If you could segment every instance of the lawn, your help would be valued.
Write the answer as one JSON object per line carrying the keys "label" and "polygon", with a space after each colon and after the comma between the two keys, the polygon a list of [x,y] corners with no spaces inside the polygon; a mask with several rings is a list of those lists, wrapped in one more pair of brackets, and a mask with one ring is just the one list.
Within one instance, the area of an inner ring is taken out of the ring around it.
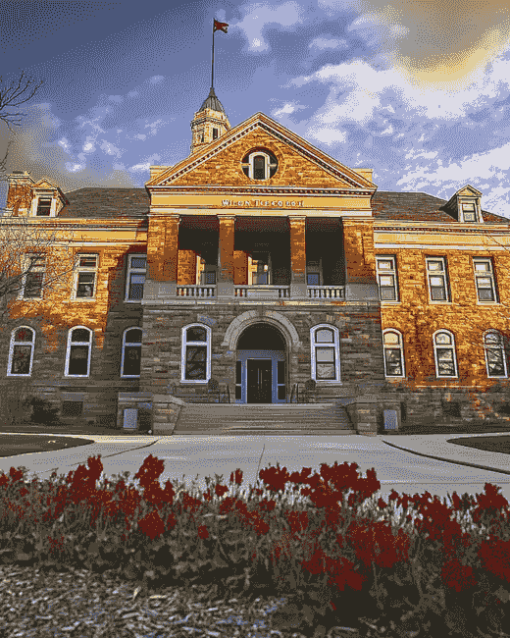
{"label": "lawn", "polygon": [[80,446],[93,444],[94,440],[62,437],[55,437],[51,435],[36,435],[32,436],[28,435],[10,434],[0,434],[0,457],[6,457],[38,452],[48,452],[71,448]]}
{"label": "lawn", "polygon": [[450,439],[446,442],[490,452],[496,452],[506,454],[510,454],[510,436],[487,436],[485,437],[479,437],[455,439]]}

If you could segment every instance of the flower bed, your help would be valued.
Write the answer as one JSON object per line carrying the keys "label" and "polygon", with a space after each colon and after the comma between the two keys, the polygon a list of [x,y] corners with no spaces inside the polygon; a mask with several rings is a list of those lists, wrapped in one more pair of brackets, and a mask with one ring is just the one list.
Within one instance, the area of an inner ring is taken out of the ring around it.
{"label": "flower bed", "polygon": [[141,490],[125,483],[130,473],[99,482],[103,468],[100,457],[90,457],[87,464],[63,477],[53,473],[48,481],[24,482],[24,468],[10,470],[9,474],[0,476],[0,560],[3,565],[30,566],[41,570],[70,568],[96,574],[108,573],[126,581],[139,580],[147,593],[165,586],[188,587],[196,585],[214,585],[225,600],[234,595],[250,601],[268,595],[286,596],[287,602],[273,629],[298,628],[302,635],[320,637],[333,627],[357,628],[361,635],[436,636],[508,636],[502,629],[510,623],[510,534],[508,501],[489,483],[480,495],[449,496],[450,505],[429,494],[402,497],[392,490],[387,503],[376,495],[381,486],[372,468],[364,479],[358,472],[356,463],[321,467],[320,472],[312,475],[310,467],[290,474],[278,465],[258,472],[263,485],[241,493],[242,471],[231,473],[229,486],[221,485],[222,477],[206,478],[207,491],[188,493],[184,484],[158,483],[165,464],[150,454],[136,474]]}

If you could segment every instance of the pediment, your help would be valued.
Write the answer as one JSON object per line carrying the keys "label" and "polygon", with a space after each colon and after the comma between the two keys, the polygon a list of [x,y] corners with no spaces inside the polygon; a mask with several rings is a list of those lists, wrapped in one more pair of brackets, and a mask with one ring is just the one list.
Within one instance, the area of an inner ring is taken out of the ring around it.
{"label": "pediment", "polygon": [[464,187],[458,190],[457,192],[457,196],[464,197],[479,197],[483,194],[482,193],[470,185],[469,184]]}
{"label": "pediment", "polygon": [[[198,186],[247,188],[288,187],[316,190],[321,189],[334,189],[375,192],[376,186],[363,175],[347,167],[262,113],[257,113],[197,153],[154,176],[145,186],[149,187],[189,187]],[[244,174],[242,163],[244,158],[252,151],[261,149],[268,151],[276,157],[277,167],[275,174],[268,180],[254,180]]]}
{"label": "pediment", "polygon": [[34,184],[33,188],[37,190],[54,190],[57,188],[46,179],[44,178]]}

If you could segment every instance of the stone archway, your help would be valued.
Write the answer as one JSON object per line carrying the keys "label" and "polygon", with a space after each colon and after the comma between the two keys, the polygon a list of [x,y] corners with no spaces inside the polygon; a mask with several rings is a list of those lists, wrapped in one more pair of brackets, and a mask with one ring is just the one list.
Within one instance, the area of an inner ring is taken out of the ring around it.
{"label": "stone archway", "polygon": [[280,331],[285,341],[287,354],[293,353],[301,348],[301,344],[298,333],[292,323],[281,313],[262,308],[259,310],[251,310],[243,313],[234,319],[227,328],[222,345],[230,351],[234,352],[237,348],[237,343],[242,332],[247,328],[253,324],[263,322],[273,326]]}

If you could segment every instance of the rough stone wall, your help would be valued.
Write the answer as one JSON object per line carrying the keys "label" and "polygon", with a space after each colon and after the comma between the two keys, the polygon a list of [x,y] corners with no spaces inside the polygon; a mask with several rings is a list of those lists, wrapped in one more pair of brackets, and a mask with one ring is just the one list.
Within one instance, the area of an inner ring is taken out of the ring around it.
{"label": "rough stone wall", "polygon": [[[497,286],[501,304],[478,304],[474,277],[472,257],[477,256],[488,256],[490,251],[483,252],[452,250],[420,250],[403,249],[378,251],[377,255],[390,254],[397,256],[400,303],[394,304],[382,302],[382,329],[394,328],[400,331],[403,336],[406,373],[416,386],[448,387],[469,386],[483,389],[497,383],[498,379],[488,379],[483,344],[483,333],[489,329],[496,329],[508,340],[510,333],[508,326],[508,305],[510,301],[510,254],[506,251],[497,251],[494,261]],[[433,343],[433,334],[439,329],[446,329],[454,333],[459,379],[436,379]],[[451,303],[430,303],[427,279],[425,257],[434,255],[446,257],[447,261],[451,296]]]}
{"label": "rough stone wall", "polygon": [[259,128],[257,128],[222,150],[220,154],[213,157],[183,176],[172,182],[173,185],[186,185],[209,184],[234,186],[253,185],[252,181],[243,173],[240,163],[243,157],[251,150],[257,148],[270,148],[278,160],[278,169],[275,175],[263,183],[272,186],[300,186],[311,188],[341,187],[345,183],[334,177],[324,169],[303,156],[282,141]]}
{"label": "rough stone wall", "polygon": [[346,304],[328,307],[313,307],[285,305],[248,305],[216,303],[203,308],[183,305],[171,307],[165,306],[144,306],[143,326],[144,332],[144,346],[142,352],[142,373],[139,388],[144,391],[166,391],[175,384],[180,386],[179,396],[193,395],[204,391],[200,384],[181,384],[181,333],[184,326],[198,321],[212,327],[212,351],[211,376],[221,384],[229,384],[232,398],[235,382],[235,369],[236,353],[223,344],[227,329],[234,319],[246,311],[256,309],[262,322],[266,312],[276,311],[288,319],[297,331],[301,344],[299,348],[288,348],[288,391],[297,382],[302,388],[311,375],[311,361],[310,328],[321,323],[328,323],[339,328],[340,338],[341,385],[322,385],[318,388],[322,398],[331,399],[352,394],[356,385],[361,383],[366,388],[382,383],[384,379],[381,340],[379,307],[375,304]]}

